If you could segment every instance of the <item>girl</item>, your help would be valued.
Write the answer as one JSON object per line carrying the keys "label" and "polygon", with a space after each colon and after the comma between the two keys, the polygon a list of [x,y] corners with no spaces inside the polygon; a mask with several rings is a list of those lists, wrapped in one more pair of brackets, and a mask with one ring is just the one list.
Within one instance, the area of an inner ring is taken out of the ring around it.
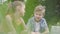
{"label": "girl", "polygon": [[8,34],[11,34],[9,33],[14,34],[21,34],[21,32],[25,30],[25,24],[23,18],[22,20],[22,16],[24,16],[25,10],[25,4],[23,2],[19,1],[15,1],[13,2],[8,4],[8,9],[6,17],[6,22],[7,20],[6,24],[7,23],[9,29]]}

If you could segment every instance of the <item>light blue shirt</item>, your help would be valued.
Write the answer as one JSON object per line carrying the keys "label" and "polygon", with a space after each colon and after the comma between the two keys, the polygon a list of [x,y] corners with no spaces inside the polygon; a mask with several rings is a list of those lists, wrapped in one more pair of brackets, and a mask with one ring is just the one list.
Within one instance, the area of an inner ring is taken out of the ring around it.
{"label": "light blue shirt", "polygon": [[[30,31],[37,32],[39,30],[39,32],[41,32],[41,33],[44,32],[46,28],[48,28],[47,23],[46,23],[46,20],[43,18],[40,20],[39,25],[37,25],[39,28],[36,27],[36,21],[34,20],[34,17],[31,18],[28,21],[27,25]],[[36,28],[37,28],[37,31]],[[39,25],[41,25],[39,26]]]}
{"label": "light blue shirt", "polygon": [[41,23],[37,22],[35,24],[35,31],[38,32],[39,32],[40,28],[40,24]]}

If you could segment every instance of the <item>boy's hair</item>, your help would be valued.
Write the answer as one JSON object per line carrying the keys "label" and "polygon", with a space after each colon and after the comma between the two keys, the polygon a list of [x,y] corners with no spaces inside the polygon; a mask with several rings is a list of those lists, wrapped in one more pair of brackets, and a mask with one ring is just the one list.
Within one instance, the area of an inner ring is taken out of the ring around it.
{"label": "boy's hair", "polygon": [[35,7],[34,13],[37,12],[41,12],[45,13],[45,6],[39,5]]}

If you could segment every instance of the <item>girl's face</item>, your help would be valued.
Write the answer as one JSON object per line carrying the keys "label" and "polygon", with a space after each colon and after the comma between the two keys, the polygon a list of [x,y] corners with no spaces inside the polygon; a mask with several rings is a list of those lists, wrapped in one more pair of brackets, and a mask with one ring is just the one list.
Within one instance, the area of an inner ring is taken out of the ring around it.
{"label": "girl's face", "polygon": [[25,10],[25,5],[21,6],[17,6],[16,9],[20,16],[24,16]]}

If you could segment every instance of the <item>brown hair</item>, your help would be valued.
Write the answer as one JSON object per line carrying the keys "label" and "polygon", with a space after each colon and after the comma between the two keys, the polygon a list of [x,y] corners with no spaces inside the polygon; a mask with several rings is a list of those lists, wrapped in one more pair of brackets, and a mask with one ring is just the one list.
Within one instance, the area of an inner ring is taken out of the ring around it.
{"label": "brown hair", "polygon": [[15,1],[13,2],[12,2],[8,4],[7,13],[10,14],[15,12],[17,6],[21,6],[21,7],[25,4],[21,1]]}

